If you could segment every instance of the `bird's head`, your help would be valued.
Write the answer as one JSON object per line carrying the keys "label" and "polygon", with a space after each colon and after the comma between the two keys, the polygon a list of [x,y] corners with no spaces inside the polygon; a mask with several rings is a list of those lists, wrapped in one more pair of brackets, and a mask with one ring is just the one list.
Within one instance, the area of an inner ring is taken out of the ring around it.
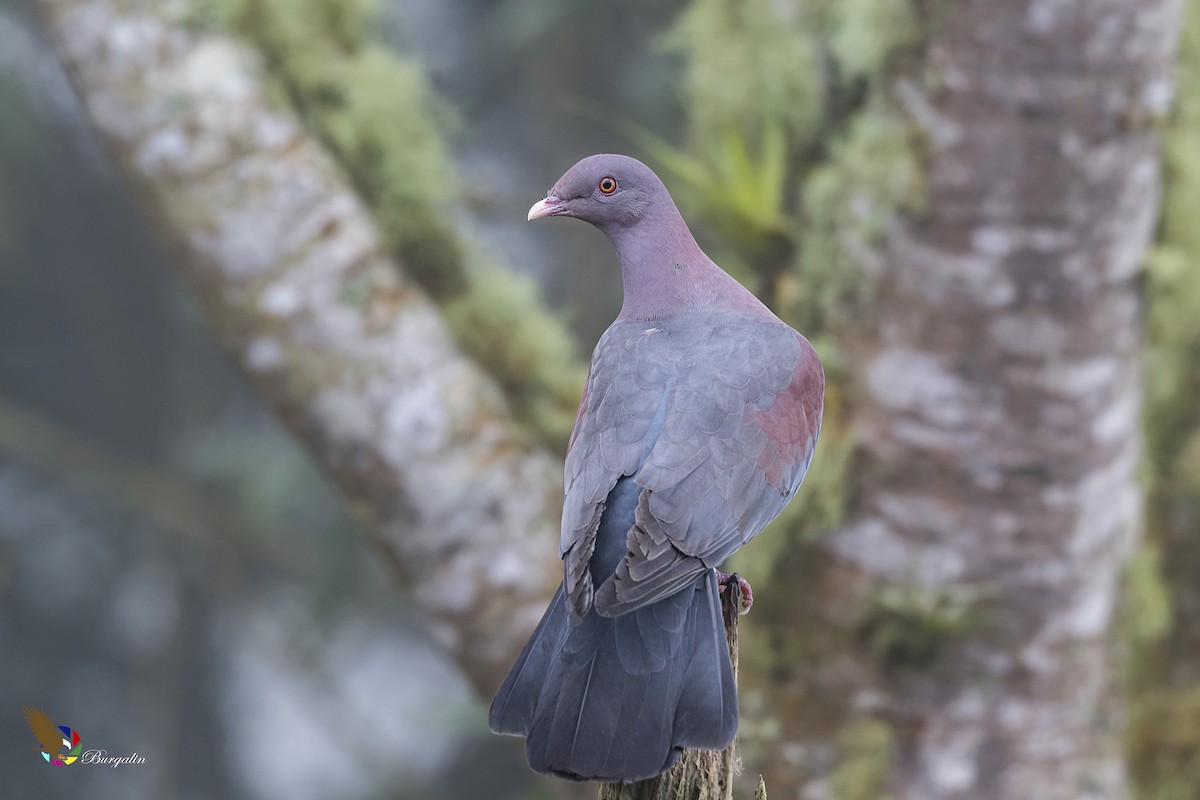
{"label": "bird's head", "polygon": [[562,176],[544,198],[533,205],[528,214],[529,220],[555,216],[573,217],[587,222],[608,233],[635,225],[656,209],[667,207],[674,208],[666,189],[655,173],[639,161],[627,156],[610,154],[588,156],[577,163]]}

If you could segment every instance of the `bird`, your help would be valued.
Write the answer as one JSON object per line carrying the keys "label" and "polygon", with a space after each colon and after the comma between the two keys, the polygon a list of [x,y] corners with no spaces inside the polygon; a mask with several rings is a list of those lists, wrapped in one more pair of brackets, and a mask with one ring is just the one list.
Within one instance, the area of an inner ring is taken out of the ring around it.
{"label": "bird", "polygon": [[32,749],[45,753],[52,762],[59,758],[59,752],[65,744],[62,733],[45,712],[36,707],[26,706],[21,709],[29,726],[40,746]]}
{"label": "bird", "polygon": [[568,216],[591,224],[610,239],[620,263],[624,299],[619,314],[597,342],[566,455],[560,546],[564,580],[492,702],[488,721],[493,732],[526,737],[526,758],[534,771],[577,781],[635,782],[669,770],[685,748],[723,750],[732,743],[738,724],[737,694],[719,608],[723,561],[761,531],[796,494],[813,458],[823,412],[824,372],[815,348],[702,251],[661,179],[644,163],[625,155],[599,154],[579,160],[528,213],[529,220]]}

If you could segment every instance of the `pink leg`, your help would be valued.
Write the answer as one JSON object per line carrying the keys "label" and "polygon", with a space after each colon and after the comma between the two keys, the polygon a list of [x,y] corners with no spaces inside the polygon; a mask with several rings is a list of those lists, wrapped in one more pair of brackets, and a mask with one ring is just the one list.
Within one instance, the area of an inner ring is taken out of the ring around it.
{"label": "pink leg", "polygon": [[741,576],[735,573],[731,574],[724,573],[719,570],[714,569],[721,592],[736,578],[742,595],[742,607],[741,614],[746,614],[750,609],[753,604],[753,594],[750,583]]}

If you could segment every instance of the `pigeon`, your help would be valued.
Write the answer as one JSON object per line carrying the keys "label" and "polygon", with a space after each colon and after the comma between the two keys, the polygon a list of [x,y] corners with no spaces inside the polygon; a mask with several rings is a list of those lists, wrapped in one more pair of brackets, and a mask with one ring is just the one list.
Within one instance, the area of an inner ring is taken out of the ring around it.
{"label": "pigeon", "polygon": [[488,720],[493,732],[524,736],[531,769],[567,779],[633,783],[669,770],[685,748],[723,750],[733,742],[738,720],[737,695],[719,607],[719,565],[773,520],[797,492],[813,457],[823,415],[824,373],[814,347],[701,251],[662,181],[645,165],[629,156],[602,154],[579,160],[529,212],[528,220],[568,216],[593,224],[611,240],[620,261],[624,295],[620,314],[598,341],[567,452],[561,534],[563,582],[493,701]]}

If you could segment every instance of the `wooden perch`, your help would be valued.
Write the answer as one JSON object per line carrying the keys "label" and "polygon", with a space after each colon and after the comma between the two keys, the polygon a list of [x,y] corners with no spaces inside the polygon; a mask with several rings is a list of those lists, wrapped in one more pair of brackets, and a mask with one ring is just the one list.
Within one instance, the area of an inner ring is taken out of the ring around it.
{"label": "wooden perch", "polygon": [[[606,783],[601,785],[597,800],[733,800],[732,785],[736,762],[736,741],[723,751],[692,749],[685,750],[679,761],[667,772],[650,779],[633,783]],[[742,599],[739,580],[734,575],[722,597],[722,610],[735,683],[738,675],[738,625]],[[766,800],[765,784],[760,776],[754,800]]]}

